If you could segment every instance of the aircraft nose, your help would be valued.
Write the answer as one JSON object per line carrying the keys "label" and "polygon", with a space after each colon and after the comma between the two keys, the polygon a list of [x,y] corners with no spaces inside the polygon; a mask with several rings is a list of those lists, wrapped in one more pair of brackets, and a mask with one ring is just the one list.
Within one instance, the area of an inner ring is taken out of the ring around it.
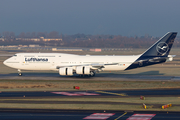
{"label": "aircraft nose", "polygon": [[2,63],[5,65],[6,65],[6,60]]}
{"label": "aircraft nose", "polygon": [[8,66],[8,63],[6,59],[3,63],[4,65]]}

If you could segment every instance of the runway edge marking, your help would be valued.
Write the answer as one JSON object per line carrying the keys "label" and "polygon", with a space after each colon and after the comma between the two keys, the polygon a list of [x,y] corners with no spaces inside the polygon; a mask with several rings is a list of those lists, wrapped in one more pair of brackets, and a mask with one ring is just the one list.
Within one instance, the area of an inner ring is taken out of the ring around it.
{"label": "runway edge marking", "polygon": [[94,113],[82,119],[90,119],[101,120],[105,120],[114,115],[116,114],[114,113]]}
{"label": "runway edge marking", "polygon": [[150,120],[157,114],[133,114],[132,116],[126,119],[127,120]]}
{"label": "runway edge marking", "polygon": [[70,96],[95,96],[100,95],[95,93],[81,92],[70,92],[72,93],[68,92],[52,92],[50,93],[63,95]]}

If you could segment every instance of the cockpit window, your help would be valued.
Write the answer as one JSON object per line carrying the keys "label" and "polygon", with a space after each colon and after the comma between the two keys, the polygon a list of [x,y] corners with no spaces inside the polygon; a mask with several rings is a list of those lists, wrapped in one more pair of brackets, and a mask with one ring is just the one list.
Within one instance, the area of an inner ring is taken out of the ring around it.
{"label": "cockpit window", "polygon": [[18,55],[12,55],[16,57]]}

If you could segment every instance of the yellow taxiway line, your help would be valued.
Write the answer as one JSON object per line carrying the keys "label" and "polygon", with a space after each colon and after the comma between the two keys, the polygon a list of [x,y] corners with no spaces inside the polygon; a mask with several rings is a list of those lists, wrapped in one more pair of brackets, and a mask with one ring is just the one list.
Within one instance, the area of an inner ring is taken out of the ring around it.
{"label": "yellow taxiway line", "polygon": [[129,96],[124,93],[115,93],[102,91],[96,91],[94,92],[103,93],[115,95],[122,96]]}
{"label": "yellow taxiway line", "polygon": [[127,112],[125,112],[125,113],[118,117],[119,118],[117,118],[113,120],[117,120],[127,114]]}

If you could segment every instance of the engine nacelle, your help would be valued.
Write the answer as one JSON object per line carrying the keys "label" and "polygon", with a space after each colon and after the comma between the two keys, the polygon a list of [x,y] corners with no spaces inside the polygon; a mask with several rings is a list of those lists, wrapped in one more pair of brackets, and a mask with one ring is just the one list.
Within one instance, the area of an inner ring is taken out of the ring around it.
{"label": "engine nacelle", "polygon": [[69,76],[73,75],[73,68],[67,68],[67,75],[71,75]]}
{"label": "engine nacelle", "polygon": [[76,74],[85,74],[89,75],[90,73],[90,67],[86,66],[85,67],[83,66],[78,66],[80,67],[76,67]]}
{"label": "engine nacelle", "polygon": [[88,74],[89,76],[90,72],[90,67],[87,67],[87,65],[84,69],[84,74]]}
{"label": "engine nacelle", "polygon": [[62,75],[67,75],[69,76],[73,75],[73,68],[59,68],[59,74]]}

